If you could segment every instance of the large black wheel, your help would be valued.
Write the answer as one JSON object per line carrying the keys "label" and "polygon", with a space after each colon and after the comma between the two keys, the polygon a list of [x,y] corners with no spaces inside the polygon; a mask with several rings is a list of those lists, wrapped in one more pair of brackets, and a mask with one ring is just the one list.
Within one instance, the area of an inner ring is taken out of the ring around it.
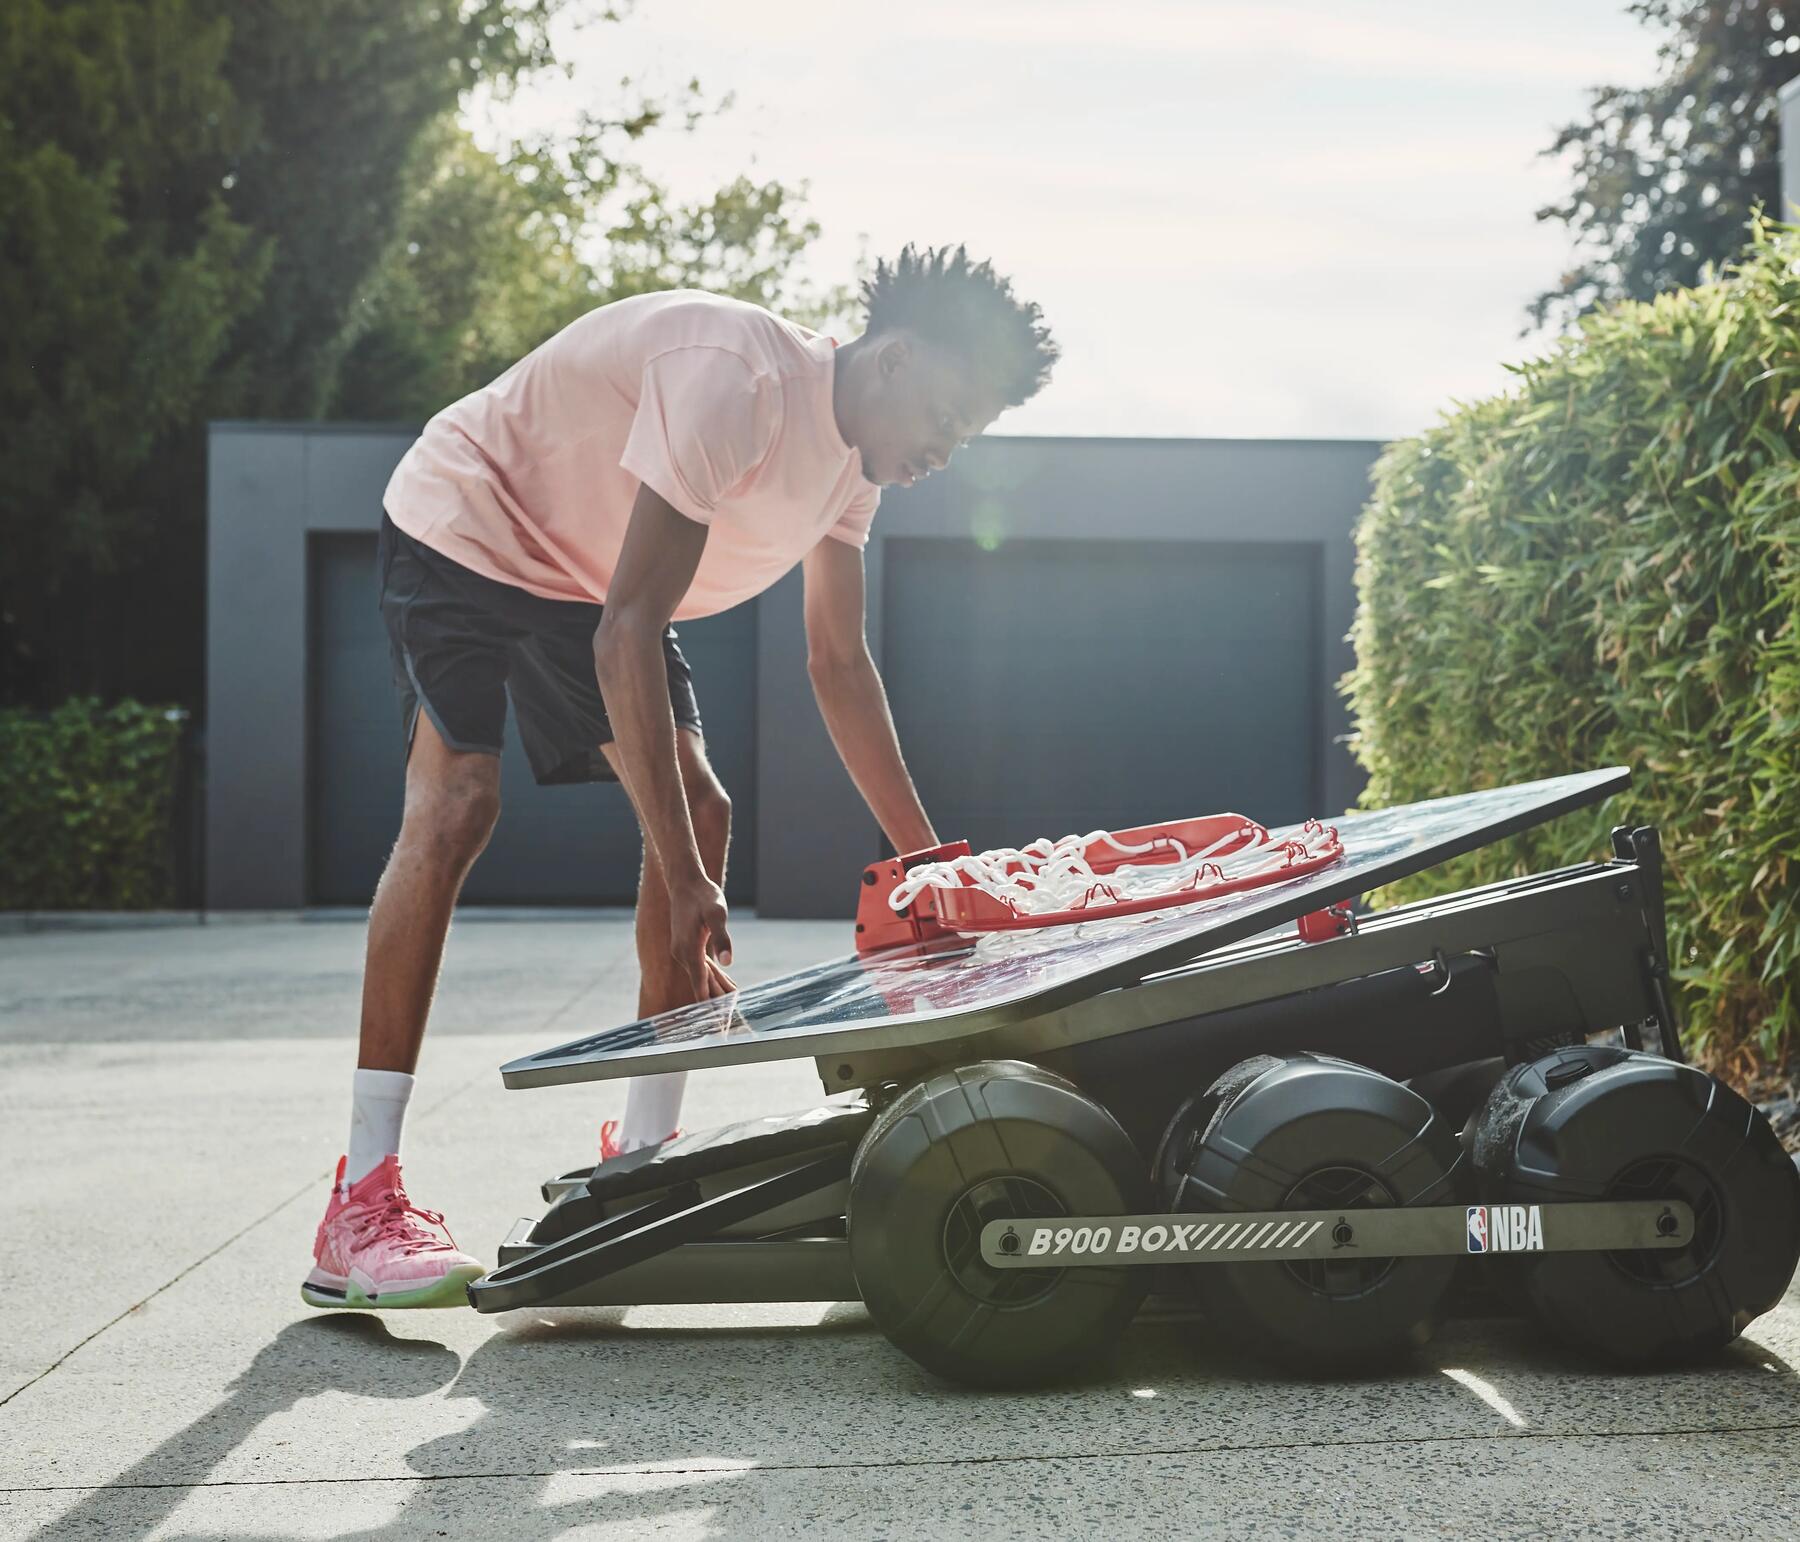
{"label": "large black wheel", "polygon": [[1800,1177],[1762,1114],[1714,1077],[1655,1055],[1609,1046],[1573,1046],[1515,1068],[1496,1086],[1477,1128],[1474,1155],[1478,1183],[1486,1199],[1512,1203],[1672,1198],[1685,1201],[1695,1213],[1695,1233],[1690,1245],[1676,1250],[1526,1254],[1511,1259],[1518,1285],[1549,1328],[1576,1348],[1622,1366],[1673,1363],[1718,1350],[1779,1301],[1800,1259]]}
{"label": "large black wheel", "polygon": [[940,1074],[908,1090],[882,1111],[857,1150],[851,1174],[847,1232],[853,1271],[871,1317],[893,1343],[923,1367],[950,1380],[989,1387],[1044,1383],[1075,1374],[1109,1351],[1146,1293],[1147,1270],[1111,1268],[997,1269],[982,1261],[979,1234],[992,1218],[1142,1213],[1149,1193],[1143,1160],[1111,1114],[1064,1079],[1022,1062],[988,1062]]}
{"label": "large black wheel", "polygon": [[[1419,1094],[1366,1068],[1318,1054],[1242,1061],[1178,1113],[1165,1136],[1155,1167],[1164,1209],[1207,1212],[1354,1209],[1454,1203],[1460,1155],[1456,1133]],[[1426,1341],[1455,1268],[1454,1258],[1379,1258],[1348,1247],[1328,1258],[1263,1263],[1197,1264],[1176,1271],[1193,1291],[1215,1328],[1268,1357],[1305,1372],[1342,1371],[1380,1362]]]}

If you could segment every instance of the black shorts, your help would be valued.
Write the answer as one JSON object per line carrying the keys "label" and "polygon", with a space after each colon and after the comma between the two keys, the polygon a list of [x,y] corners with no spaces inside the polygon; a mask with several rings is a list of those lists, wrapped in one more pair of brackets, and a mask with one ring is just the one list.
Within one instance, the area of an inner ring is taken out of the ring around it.
{"label": "black shorts", "polygon": [[[377,559],[381,611],[387,627],[407,747],[422,708],[445,743],[457,751],[500,754],[509,694],[521,741],[537,782],[542,785],[617,780],[600,748],[614,739],[595,673],[593,639],[604,607],[596,603],[551,600],[474,573],[403,532],[383,513]],[[671,626],[663,637],[671,706],[677,725],[702,732],[690,671]]]}

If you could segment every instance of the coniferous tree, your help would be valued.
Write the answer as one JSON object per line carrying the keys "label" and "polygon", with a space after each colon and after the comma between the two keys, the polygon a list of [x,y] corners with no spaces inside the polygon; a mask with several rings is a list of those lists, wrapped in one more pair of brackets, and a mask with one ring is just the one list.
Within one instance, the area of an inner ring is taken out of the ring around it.
{"label": "coniferous tree", "polygon": [[1611,299],[1641,299],[1698,281],[1707,265],[1720,266],[1744,246],[1748,219],[1758,206],[1784,220],[1798,217],[1779,208],[1778,88],[1800,72],[1800,19],[1776,0],[1635,0],[1627,9],[1644,24],[1665,30],[1658,78],[1648,86],[1596,88],[1587,120],[1565,126],[1544,154],[1572,160],[1572,184],[1567,198],[1538,211],[1538,219],[1562,222],[1575,237],[1575,263],[1529,306],[1534,322],[1566,321]]}

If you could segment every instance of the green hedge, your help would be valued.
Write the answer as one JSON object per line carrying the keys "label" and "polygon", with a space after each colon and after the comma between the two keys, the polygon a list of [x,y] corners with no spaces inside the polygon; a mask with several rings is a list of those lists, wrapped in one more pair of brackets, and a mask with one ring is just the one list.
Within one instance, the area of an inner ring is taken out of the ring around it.
{"label": "green hedge", "polygon": [[137,909],[169,904],[174,899],[171,857],[176,765],[185,712],[126,702],[107,708],[92,700],[75,699],[48,713],[12,709],[0,711],[0,909]]}
{"label": "green hedge", "polygon": [[1404,899],[1605,852],[1607,827],[1628,818],[1660,824],[1671,868],[1670,939],[1691,1041],[1718,1060],[1749,1045],[1774,1058],[1784,1054],[1796,1021],[1795,967],[1800,945],[1800,430],[1800,231],[1759,222],[1742,260],[1718,282],[1597,313],[1544,360],[1518,367],[1516,389],[1466,406],[1382,455],[1358,533],[1356,667],[1345,680],[1371,807],[1619,762],[1633,767],[1637,782],[1628,796],[1398,887]]}

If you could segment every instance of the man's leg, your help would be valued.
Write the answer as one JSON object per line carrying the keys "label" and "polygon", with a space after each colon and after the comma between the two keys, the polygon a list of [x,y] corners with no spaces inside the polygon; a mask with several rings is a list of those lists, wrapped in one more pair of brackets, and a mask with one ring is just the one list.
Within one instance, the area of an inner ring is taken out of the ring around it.
{"label": "man's leg", "polygon": [[[646,838],[636,913],[636,944],[640,967],[639,1016],[647,1016],[692,1003],[694,996],[685,974],[670,950],[668,890],[660,864]],[[701,862],[709,877],[723,888],[730,833],[730,801],[707,760],[701,736],[683,727],[677,733],[679,763]],[[665,1141],[677,1126],[687,1073],[667,1073],[631,1079],[619,1142],[622,1152]],[[611,745],[605,751],[616,772],[622,767]]]}
{"label": "man's leg", "polygon": [[461,1304],[467,1283],[482,1273],[481,1265],[436,1230],[442,1218],[416,1210],[405,1196],[398,1159],[403,1119],[454,905],[465,877],[490,836],[499,813],[499,766],[497,756],[451,751],[421,710],[409,750],[402,829],[378,886],[371,912],[366,955],[359,1059],[354,1078],[350,1142],[324,1219],[315,1238],[314,1267],[302,1286],[302,1299],[315,1306],[427,1307]]}
{"label": "man's leg", "polygon": [[371,910],[365,968],[358,1066],[409,1074],[415,1069],[455,902],[470,869],[490,838],[500,812],[500,772],[498,756],[454,751],[444,744],[426,713],[420,711],[408,759],[402,828],[377,888]]}
{"label": "man's leg", "polygon": [[499,761],[494,755],[453,751],[445,744],[426,713],[420,711],[409,750],[402,829],[378,885],[372,906],[366,948],[360,1041],[344,1182],[353,1185],[400,1148],[400,1134],[455,901],[467,874],[492,832],[499,810]]}

